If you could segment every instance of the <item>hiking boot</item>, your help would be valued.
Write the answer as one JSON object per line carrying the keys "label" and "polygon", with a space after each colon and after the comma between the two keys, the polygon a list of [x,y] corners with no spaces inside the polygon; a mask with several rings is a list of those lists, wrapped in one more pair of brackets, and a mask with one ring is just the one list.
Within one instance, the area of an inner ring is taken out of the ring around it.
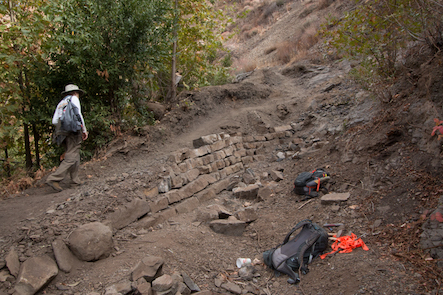
{"label": "hiking boot", "polygon": [[48,182],[46,182],[46,184],[53,188],[55,190],[59,192],[63,191],[63,189],[58,182],[50,181]]}
{"label": "hiking boot", "polygon": [[76,187],[84,185],[86,183],[83,181],[79,181],[81,182],[72,182],[70,183],[70,187]]}

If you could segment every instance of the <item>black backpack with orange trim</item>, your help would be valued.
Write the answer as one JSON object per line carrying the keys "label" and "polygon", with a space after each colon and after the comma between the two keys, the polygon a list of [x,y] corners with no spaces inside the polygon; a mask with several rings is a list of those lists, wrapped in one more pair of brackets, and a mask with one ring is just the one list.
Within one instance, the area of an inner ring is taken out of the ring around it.
{"label": "black backpack with orange trim", "polygon": [[294,182],[294,192],[299,195],[304,195],[308,198],[317,197],[318,193],[321,189],[325,189],[324,185],[330,178],[330,174],[323,169],[321,167],[310,172],[303,172],[298,175]]}

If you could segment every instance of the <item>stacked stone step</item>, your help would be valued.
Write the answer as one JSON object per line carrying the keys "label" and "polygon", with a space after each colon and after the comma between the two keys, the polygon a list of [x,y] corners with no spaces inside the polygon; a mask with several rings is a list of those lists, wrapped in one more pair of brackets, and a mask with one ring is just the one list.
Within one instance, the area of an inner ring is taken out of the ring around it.
{"label": "stacked stone step", "polygon": [[168,219],[178,214],[190,212],[204,202],[211,199],[228,187],[231,177],[244,170],[250,164],[257,161],[264,161],[267,157],[267,148],[277,145],[284,139],[293,135],[291,125],[272,128],[272,132],[262,135],[254,135],[242,136],[238,134],[231,135],[222,133],[203,136],[193,141],[194,149],[185,148],[172,153],[168,159],[167,175],[162,178],[169,183],[170,190],[158,194],[149,201],[150,209],[152,216],[145,220],[145,226],[152,226]]}

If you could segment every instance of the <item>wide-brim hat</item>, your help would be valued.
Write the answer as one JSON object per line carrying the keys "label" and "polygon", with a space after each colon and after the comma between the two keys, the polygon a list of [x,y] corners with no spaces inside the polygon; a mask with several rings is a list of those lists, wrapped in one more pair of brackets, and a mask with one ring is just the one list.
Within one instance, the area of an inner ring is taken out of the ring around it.
{"label": "wide-brim hat", "polygon": [[80,94],[84,94],[85,92],[76,85],[72,84],[69,84],[65,86],[65,90],[62,92],[60,93],[63,95],[73,92],[79,92]]}

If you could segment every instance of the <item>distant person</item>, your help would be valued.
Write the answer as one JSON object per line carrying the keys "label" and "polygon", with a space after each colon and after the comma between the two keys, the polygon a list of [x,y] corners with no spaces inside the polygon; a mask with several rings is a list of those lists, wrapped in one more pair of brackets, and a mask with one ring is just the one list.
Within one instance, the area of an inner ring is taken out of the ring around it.
{"label": "distant person", "polygon": [[[71,185],[76,186],[83,184],[80,180],[78,174],[80,163],[80,151],[81,143],[88,138],[88,134],[81,111],[80,96],[84,94],[84,91],[80,89],[77,85],[71,84],[67,84],[62,94],[63,98],[57,106],[53,116],[52,123],[56,126],[55,135],[54,137],[58,145],[62,145],[65,149],[64,159],[62,161],[60,165],[55,172],[54,172],[47,178],[46,183],[55,190],[60,192],[64,189],[60,186],[60,182],[69,174],[71,179]],[[81,130],[77,132],[65,132],[61,130],[60,119],[67,104],[69,99],[71,100],[72,104],[78,108],[81,121]]]}

